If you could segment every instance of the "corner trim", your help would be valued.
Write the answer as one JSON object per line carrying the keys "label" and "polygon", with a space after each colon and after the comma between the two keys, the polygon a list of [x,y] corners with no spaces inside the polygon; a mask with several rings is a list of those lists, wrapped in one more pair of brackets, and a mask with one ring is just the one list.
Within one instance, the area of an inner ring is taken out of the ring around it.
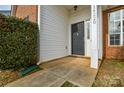
{"label": "corner trim", "polygon": [[39,28],[40,31],[40,5],[38,5],[38,16],[37,20]]}

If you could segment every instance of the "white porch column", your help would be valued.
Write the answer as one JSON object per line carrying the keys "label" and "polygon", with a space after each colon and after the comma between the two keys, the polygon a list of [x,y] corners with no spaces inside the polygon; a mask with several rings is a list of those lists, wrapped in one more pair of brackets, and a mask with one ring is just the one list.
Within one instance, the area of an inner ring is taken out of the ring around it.
{"label": "white porch column", "polygon": [[98,46],[99,54],[98,52],[99,56],[99,59],[102,59],[103,55],[103,37],[102,24],[102,6],[100,4],[98,7],[98,44],[99,48]]}
{"label": "white porch column", "polygon": [[97,19],[98,15],[97,10],[97,8],[98,10],[97,5],[92,5],[91,8],[91,36],[92,40],[91,44],[92,42],[91,46],[92,44],[91,55],[91,66],[92,68],[96,68],[97,70],[98,66],[98,26],[97,28],[98,24]]}

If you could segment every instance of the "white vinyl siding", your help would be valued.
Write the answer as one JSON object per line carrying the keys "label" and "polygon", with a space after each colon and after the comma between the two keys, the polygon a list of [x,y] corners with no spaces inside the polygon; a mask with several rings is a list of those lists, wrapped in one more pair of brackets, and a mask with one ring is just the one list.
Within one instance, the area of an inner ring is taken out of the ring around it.
{"label": "white vinyl siding", "polygon": [[47,5],[43,6],[43,4],[40,8],[40,62],[48,61],[54,59],[66,56],[68,55],[68,11],[64,8],[60,6],[50,6],[52,5],[46,6]]}

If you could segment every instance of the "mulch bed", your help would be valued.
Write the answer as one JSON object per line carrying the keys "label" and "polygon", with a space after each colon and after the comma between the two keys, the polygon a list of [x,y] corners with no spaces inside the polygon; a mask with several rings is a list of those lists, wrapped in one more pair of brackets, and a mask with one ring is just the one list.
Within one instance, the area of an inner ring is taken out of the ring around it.
{"label": "mulch bed", "polygon": [[[15,70],[0,70],[0,87],[2,87],[9,83],[14,81],[20,78],[22,78],[19,74],[19,72],[22,70],[13,71]],[[29,75],[36,72],[40,70],[42,70],[42,68],[40,66],[38,69],[34,70],[26,75],[25,76]]]}
{"label": "mulch bed", "polygon": [[18,79],[19,78],[21,77],[18,75],[18,71],[5,70],[1,70],[0,73],[0,87],[5,86],[3,85],[7,85],[6,84]]}

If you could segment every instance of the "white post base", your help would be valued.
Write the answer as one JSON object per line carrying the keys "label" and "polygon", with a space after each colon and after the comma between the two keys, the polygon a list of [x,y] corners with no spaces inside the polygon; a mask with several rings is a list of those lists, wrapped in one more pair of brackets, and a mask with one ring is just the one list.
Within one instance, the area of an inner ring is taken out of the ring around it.
{"label": "white post base", "polygon": [[98,69],[98,50],[92,49],[92,54],[90,67],[93,68]]}

